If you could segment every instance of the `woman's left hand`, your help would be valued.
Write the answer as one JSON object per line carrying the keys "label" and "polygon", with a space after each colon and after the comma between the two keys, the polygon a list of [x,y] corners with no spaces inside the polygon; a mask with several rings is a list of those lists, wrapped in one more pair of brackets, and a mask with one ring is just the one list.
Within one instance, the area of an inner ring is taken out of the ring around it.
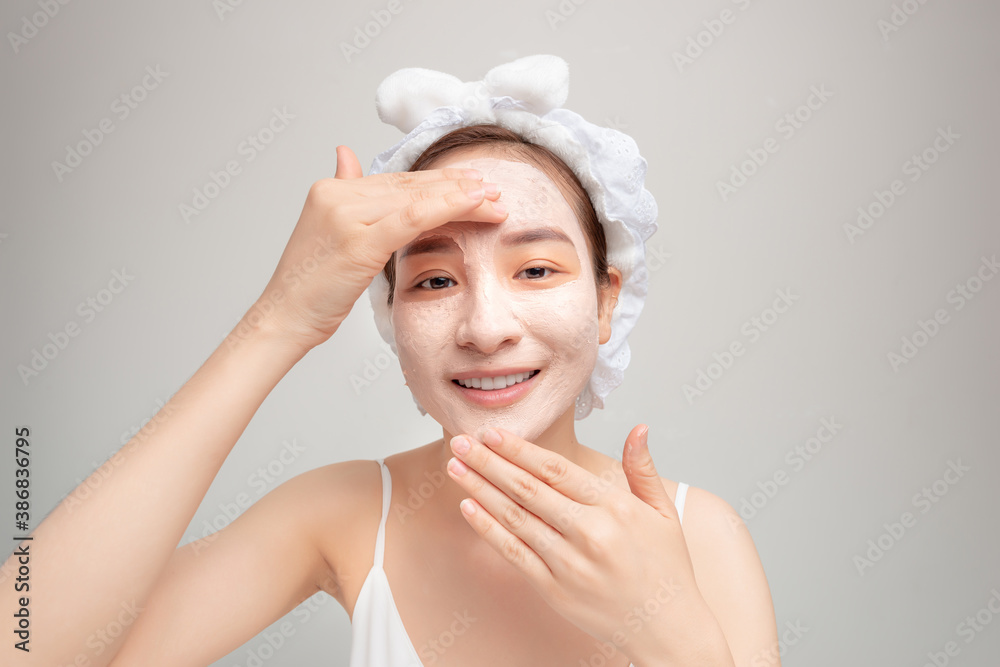
{"label": "woman's left hand", "polygon": [[[692,624],[715,621],[696,586],[693,568],[675,508],[659,478],[647,446],[647,426],[639,425],[629,433],[621,460],[632,493],[616,486],[611,469],[598,477],[560,455],[530,443],[503,429],[486,429],[480,440],[464,434],[453,438],[451,446],[456,458],[449,462],[449,475],[472,496],[462,502],[463,515],[476,532],[527,578],[545,601],[564,617],[594,637],[612,643],[637,663],[636,656],[667,658],[679,638],[697,636]],[[463,439],[470,447],[462,452]]]}

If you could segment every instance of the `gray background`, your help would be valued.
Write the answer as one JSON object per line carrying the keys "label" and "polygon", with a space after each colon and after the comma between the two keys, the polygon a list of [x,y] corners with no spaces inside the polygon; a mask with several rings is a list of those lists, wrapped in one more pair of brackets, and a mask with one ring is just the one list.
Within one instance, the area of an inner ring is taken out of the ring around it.
{"label": "gray background", "polygon": [[[791,0],[684,2],[404,2],[385,27],[371,22],[388,2],[245,1],[220,14],[221,2],[132,3],[117,1],[63,5],[25,44],[3,44],[3,218],[0,227],[3,329],[0,431],[11,445],[15,424],[33,428],[34,507],[47,513],[192,375],[258,296],[276,264],[313,181],[334,175],[336,144],[350,145],[365,167],[401,135],[378,120],[373,103],[377,83],[398,67],[423,66],[477,81],[494,65],[535,53],[557,53],[571,64],[569,109],[633,135],[649,162],[648,187],[659,200],[660,230],[650,239],[651,293],[632,341],[633,361],[623,386],[578,428],[582,442],[617,457],[630,427],[646,421],[660,474],[710,490],[743,510],[770,581],[779,629],[796,622],[809,630],[784,650],[786,664],[923,664],[951,640],[961,649],[949,665],[994,665],[1000,644],[1000,619],[969,635],[958,627],[1000,591],[996,433],[999,279],[989,280],[960,310],[954,291],[1000,250],[997,228],[997,5],[986,1],[802,3]],[[295,474],[336,461],[385,456],[441,437],[436,422],[420,416],[378,337],[365,298],[331,341],[310,353],[270,395],[218,475],[183,541],[229,521],[222,508],[244,492],[255,500]],[[264,665],[346,665],[350,639],[347,613],[322,593],[288,617],[293,633]],[[243,169],[204,211],[186,223],[178,208],[233,158]],[[780,148],[724,202],[716,185],[770,137]],[[61,182],[51,166],[106,117],[115,127]],[[27,384],[16,369],[73,321],[81,331]],[[240,143],[266,126],[276,106],[295,117],[251,163],[237,151]],[[736,340],[747,349],[701,395],[689,400],[683,390]],[[852,240],[845,230],[897,178],[905,189],[877,221]],[[114,100],[141,83],[148,65],[168,74],[124,120],[112,110]],[[76,306],[99,293],[123,266],[135,279],[88,323]],[[948,318],[910,360],[894,369],[889,357],[941,308]],[[753,342],[742,327],[769,307],[782,288],[798,299]],[[0,8],[3,33],[22,33],[40,5],[20,0]],[[807,463],[790,452],[815,435],[825,417],[844,425]],[[215,665],[245,665],[268,644],[265,632]],[[935,162],[914,181],[906,163],[926,149]],[[681,68],[674,59],[701,33],[703,53]],[[342,50],[367,26],[375,36],[349,59]],[[891,548],[867,568],[857,563],[880,540]],[[815,109],[801,109],[814,86],[833,94]],[[931,148],[939,129],[959,136],[939,155]],[[888,531],[906,511],[916,520],[897,540]],[[778,122],[797,111],[805,119],[791,137]],[[0,484],[11,489],[12,459],[0,456]],[[731,20],[717,37],[705,30],[726,9]],[[967,468],[954,484],[942,481],[951,461]],[[925,488],[937,489],[934,504],[914,499]],[[303,451],[280,458],[290,442]]]}

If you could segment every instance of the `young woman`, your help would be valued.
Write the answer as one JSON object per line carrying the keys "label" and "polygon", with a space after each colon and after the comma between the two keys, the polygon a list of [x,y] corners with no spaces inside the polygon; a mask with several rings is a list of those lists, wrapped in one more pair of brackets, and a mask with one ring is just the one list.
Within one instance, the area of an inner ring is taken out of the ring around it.
{"label": "young woman", "polygon": [[[407,665],[777,665],[777,635],[767,583],[753,544],[740,518],[726,503],[710,493],[656,475],[643,424],[627,435],[621,463],[578,442],[573,423],[610,390],[595,376],[628,362],[604,350],[623,343],[620,300],[642,298],[644,276],[622,251],[634,238],[608,230],[614,192],[592,154],[589,171],[509,129],[475,122],[478,113],[469,113],[457,129],[424,141],[410,172],[364,175],[351,150],[339,146],[336,177],[315,183],[270,283],[231,334],[152,422],[112,459],[103,482],[81,504],[62,503],[32,534],[32,653],[3,648],[11,665],[206,665],[232,651],[320,589],[339,600],[353,620],[352,665],[392,667]],[[215,535],[175,548],[223,462],[270,389],[312,348],[329,340],[370,283],[382,334],[390,337],[417,405],[442,425],[442,439],[381,460],[342,462],[311,471],[284,483]],[[138,608],[119,637],[95,647],[88,637],[124,612]],[[416,510],[405,499],[430,479],[436,491]],[[4,609],[14,609],[17,595],[3,588]],[[605,186],[596,207],[590,196],[595,180]],[[402,145],[428,130],[426,122],[409,133]]]}

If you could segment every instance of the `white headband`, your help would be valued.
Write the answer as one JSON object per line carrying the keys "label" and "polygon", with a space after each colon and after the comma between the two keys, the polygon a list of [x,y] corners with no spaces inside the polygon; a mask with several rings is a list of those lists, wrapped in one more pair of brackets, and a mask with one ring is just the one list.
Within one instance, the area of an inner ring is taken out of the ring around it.
{"label": "white headband", "polygon": [[[381,120],[407,133],[401,141],[375,158],[369,174],[407,171],[421,153],[441,136],[455,129],[476,124],[493,124],[509,129],[530,142],[548,148],[574,172],[589,195],[607,238],[608,264],[622,271],[622,287],[612,316],[610,340],[599,347],[597,361],[589,383],[576,399],[575,419],[584,419],[594,407],[603,408],[606,395],[621,383],[631,357],[627,337],[641,313],[647,290],[648,274],[645,263],[645,242],[657,228],[657,207],[653,197],[644,187],[646,164],[632,138],[614,129],[593,125],[575,113],[561,108],[568,94],[568,65],[563,59],[549,54],[522,58],[490,70],[481,82],[463,82],[451,75],[421,68],[406,68],[389,75],[377,89],[376,106]],[[382,272],[372,281],[369,292],[379,334],[398,355],[387,298],[389,284]],[[417,401],[421,414],[427,413]]]}

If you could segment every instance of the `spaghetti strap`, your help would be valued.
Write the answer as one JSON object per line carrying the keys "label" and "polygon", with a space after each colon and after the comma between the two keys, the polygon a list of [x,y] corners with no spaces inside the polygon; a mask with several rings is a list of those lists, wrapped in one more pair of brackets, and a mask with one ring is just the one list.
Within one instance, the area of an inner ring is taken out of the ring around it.
{"label": "spaghetti strap", "polygon": [[391,497],[391,477],[388,469],[382,458],[376,460],[380,467],[382,479],[382,511],[376,541],[373,567],[381,569],[383,565],[386,521],[388,516]]}
{"label": "spaghetti strap", "polygon": [[683,515],[686,498],[686,494],[689,484],[681,482],[678,485],[675,498],[675,506],[678,513],[678,520],[681,525],[683,522]]}

